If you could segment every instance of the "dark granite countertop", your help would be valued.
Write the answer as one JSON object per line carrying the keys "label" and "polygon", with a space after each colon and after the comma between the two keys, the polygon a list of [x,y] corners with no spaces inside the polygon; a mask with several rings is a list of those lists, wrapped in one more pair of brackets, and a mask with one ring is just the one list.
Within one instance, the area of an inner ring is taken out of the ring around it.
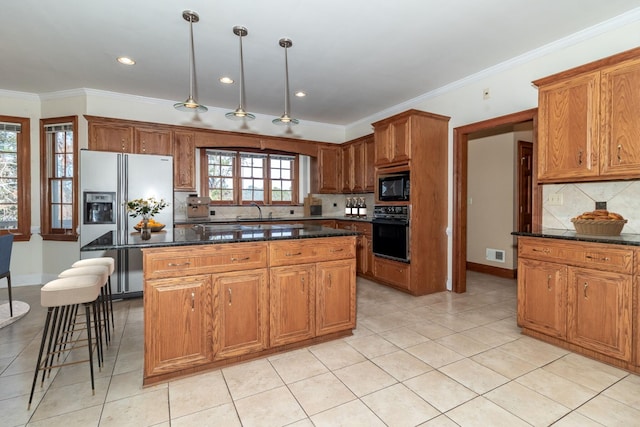
{"label": "dark granite countertop", "polygon": [[145,248],[213,244],[248,242],[329,237],[344,236],[354,236],[360,234],[354,231],[330,228],[314,225],[292,224],[243,225],[238,223],[230,224],[208,224],[198,223],[204,225],[198,225],[188,228],[175,228],[172,233],[161,232],[153,233],[150,240],[142,240],[139,233],[132,233],[129,244],[116,244],[115,232],[108,232],[81,248],[81,251],[120,250],[135,248]]}
{"label": "dark granite countertop", "polygon": [[512,235],[520,236],[548,238],[557,239],[589,242],[613,244],[635,246],[640,246],[640,234],[625,234],[623,233],[618,236],[604,236],[577,234],[575,230],[561,229],[544,229],[540,232],[512,232]]}
{"label": "dark granite countertop", "polygon": [[287,216],[271,218],[265,217],[261,220],[259,218],[241,217],[239,219],[233,218],[207,219],[182,219],[174,221],[174,225],[210,224],[239,224],[259,222],[262,223],[272,223],[298,221],[302,222],[309,221],[335,220],[348,221],[369,222],[373,221],[371,216],[363,217],[330,216],[321,216],[285,217]]}

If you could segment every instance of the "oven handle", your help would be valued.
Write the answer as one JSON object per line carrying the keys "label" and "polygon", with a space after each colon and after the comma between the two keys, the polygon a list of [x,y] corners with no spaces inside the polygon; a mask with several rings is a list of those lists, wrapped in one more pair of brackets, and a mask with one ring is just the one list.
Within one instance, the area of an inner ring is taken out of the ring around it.
{"label": "oven handle", "polygon": [[371,223],[378,224],[399,225],[407,225],[408,227],[409,221],[410,220],[400,219],[396,219],[378,218],[374,218]]}

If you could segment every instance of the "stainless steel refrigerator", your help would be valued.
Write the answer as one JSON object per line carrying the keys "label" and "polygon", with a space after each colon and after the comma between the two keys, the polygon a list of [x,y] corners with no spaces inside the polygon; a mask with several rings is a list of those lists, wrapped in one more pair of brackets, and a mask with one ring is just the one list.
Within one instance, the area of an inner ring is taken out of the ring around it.
{"label": "stainless steel refrigerator", "polygon": [[[174,221],[173,212],[173,158],[169,156],[129,154],[84,150],[80,151],[80,239],[81,247],[110,231],[113,232],[117,243],[127,244],[136,233],[133,227],[142,219],[130,217],[126,209],[126,202],[133,199],[154,197],[158,200],[163,199],[170,204],[153,218],[166,225],[162,232],[170,234],[168,238],[172,238]],[[113,293],[123,297],[141,296],[142,290],[142,254],[140,249],[106,251],[81,251],[80,258],[89,258],[103,256],[112,256],[116,261],[116,269],[112,278]]]}

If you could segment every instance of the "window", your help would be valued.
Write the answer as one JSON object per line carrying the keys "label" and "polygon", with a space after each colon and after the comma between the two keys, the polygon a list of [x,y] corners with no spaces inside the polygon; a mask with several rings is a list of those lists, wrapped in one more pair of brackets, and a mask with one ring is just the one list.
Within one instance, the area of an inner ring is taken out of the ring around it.
{"label": "window", "polygon": [[30,237],[30,219],[31,215],[30,196],[30,119],[6,116],[0,116],[0,233],[13,233],[15,241],[28,241]]}
{"label": "window", "polygon": [[268,204],[285,204],[289,205],[297,203],[297,181],[296,177],[297,157],[288,155],[230,151],[203,150],[201,163],[202,169],[207,171],[207,176],[202,179],[204,189],[203,194],[208,195],[214,203],[223,204],[247,204],[251,203]]}
{"label": "window", "polygon": [[77,136],[75,130],[77,126],[77,116],[44,119],[40,121],[41,129],[41,234],[44,240],[57,240],[76,241],[78,236],[75,231],[78,225],[77,182]]}

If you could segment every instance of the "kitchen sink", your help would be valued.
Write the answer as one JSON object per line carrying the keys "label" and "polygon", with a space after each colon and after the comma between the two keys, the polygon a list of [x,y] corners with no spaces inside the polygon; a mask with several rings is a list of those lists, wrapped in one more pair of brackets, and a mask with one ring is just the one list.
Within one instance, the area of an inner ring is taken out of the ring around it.
{"label": "kitchen sink", "polygon": [[253,221],[251,222],[264,222],[287,219],[284,217],[265,217],[261,218],[257,217],[245,217],[240,216],[236,217],[237,222],[238,221],[247,222]]}

